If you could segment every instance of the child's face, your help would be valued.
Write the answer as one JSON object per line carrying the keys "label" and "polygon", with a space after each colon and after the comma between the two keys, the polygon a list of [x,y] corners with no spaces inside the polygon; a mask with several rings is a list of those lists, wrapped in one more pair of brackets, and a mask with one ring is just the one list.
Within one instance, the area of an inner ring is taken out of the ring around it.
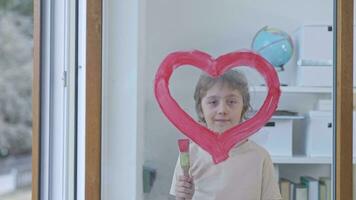
{"label": "child's face", "polygon": [[202,99],[201,106],[202,104],[202,114],[207,124],[207,127],[214,132],[221,133],[230,128],[240,123],[243,106],[243,99],[240,93],[237,89],[232,89],[226,84],[218,83],[208,90],[206,94]]}

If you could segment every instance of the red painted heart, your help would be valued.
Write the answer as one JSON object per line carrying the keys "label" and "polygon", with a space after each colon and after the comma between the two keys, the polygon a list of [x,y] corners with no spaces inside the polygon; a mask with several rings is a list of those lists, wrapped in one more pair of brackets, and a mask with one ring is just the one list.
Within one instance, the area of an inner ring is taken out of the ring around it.
{"label": "red painted heart", "polygon": [[[276,72],[274,68],[270,63],[257,53],[250,51],[237,51],[226,54],[214,59],[209,55],[203,52],[195,50],[187,52],[175,52],[168,55],[161,64],[156,74],[154,89],[156,98],[163,112],[170,121],[184,134],[205,150],[210,153],[215,164],[223,161],[228,158],[229,150],[239,142],[247,138],[258,131],[269,120],[276,109],[280,96],[280,83]],[[268,87],[268,94],[263,104],[258,112],[252,118],[241,123],[231,128],[220,134],[215,133],[198,123],[184,111],[172,97],[169,90],[169,80],[174,70],[183,65],[190,65],[198,68],[204,71],[213,77],[218,77],[231,68],[245,66],[256,69],[263,77]]]}

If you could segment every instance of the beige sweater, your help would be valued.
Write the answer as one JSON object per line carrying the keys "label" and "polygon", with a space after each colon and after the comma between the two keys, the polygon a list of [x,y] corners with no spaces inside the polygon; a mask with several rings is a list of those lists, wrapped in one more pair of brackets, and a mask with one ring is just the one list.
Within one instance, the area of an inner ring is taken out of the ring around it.
{"label": "beige sweater", "polygon": [[[210,154],[209,154],[194,143],[191,143],[190,148],[190,161],[191,165],[190,170],[190,174],[193,178],[195,186],[195,190],[193,200],[282,200],[277,182],[274,176],[273,164],[267,151],[255,143],[249,140],[247,140],[236,146],[230,151],[230,155],[228,159],[216,165],[212,161]],[[183,174],[179,164],[179,157],[175,170],[171,187],[170,194],[175,195],[176,176]]]}

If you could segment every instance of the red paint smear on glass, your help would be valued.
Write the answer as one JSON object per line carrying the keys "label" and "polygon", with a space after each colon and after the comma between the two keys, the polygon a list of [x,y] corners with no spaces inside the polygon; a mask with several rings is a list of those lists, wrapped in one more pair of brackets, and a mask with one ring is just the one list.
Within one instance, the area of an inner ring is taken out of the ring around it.
{"label": "red paint smear on glass", "polygon": [[[227,160],[230,149],[239,142],[247,138],[258,131],[272,116],[277,107],[281,93],[279,80],[276,72],[273,66],[261,56],[255,52],[246,50],[242,51],[237,51],[226,54],[214,59],[209,55],[203,52],[195,50],[186,52],[175,52],[168,55],[161,64],[156,74],[154,89],[156,99],[165,116],[184,134],[209,153],[210,153],[215,164]],[[183,65],[190,65],[204,71],[213,77],[217,77],[233,67],[246,66],[256,69],[263,77],[268,87],[268,93],[263,104],[254,117],[220,134],[216,134],[198,123],[184,111],[172,97],[169,90],[169,80],[174,70]]]}

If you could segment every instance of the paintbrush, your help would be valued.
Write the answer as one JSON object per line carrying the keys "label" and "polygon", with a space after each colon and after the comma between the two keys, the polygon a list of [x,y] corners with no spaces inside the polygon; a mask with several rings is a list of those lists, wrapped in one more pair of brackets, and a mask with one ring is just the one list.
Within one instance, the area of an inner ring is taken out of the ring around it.
{"label": "paintbrush", "polygon": [[189,139],[180,139],[179,138],[178,143],[180,154],[180,165],[182,169],[183,173],[184,176],[189,177],[189,170],[190,166],[189,155]]}

